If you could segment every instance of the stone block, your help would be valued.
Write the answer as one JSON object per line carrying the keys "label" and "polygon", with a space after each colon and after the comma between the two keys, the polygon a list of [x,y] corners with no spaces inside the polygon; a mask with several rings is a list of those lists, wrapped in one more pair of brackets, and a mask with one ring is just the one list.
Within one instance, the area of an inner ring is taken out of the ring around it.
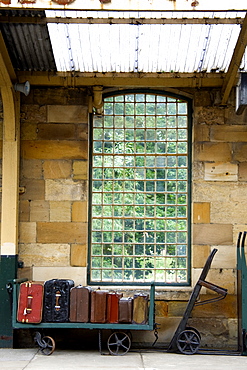
{"label": "stone block", "polygon": [[41,105],[29,104],[28,105],[22,104],[21,106],[21,110],[22,116],[26,122],[36,123],[41,122],[46,122],[47,111],[47,107],[45,105]]}
{"label": "stone block", "polygon": [[[192,198],[194,202],[207,202],[211,203],[216,202],[223,202],[230,201],[232,197],[232,192],[236,188],[236,184],[234,184],[226,182],[194,182],[193,185],[193,191]],[[238,190],[238,185],[237,188]]]}
{"label": "stone block", "polygon": [[[202,305],[194,306],[191,317],[193,318],[198,317],[203,318],[207,317],[210,318],[215,317],[232,318],[236,318],[237,316],[237,299],[235,295],[230,295],[228,294],[224,299],[213,303],[214,304],[206,304]],[[214,294],[201,294],[199,298],[199,302],[203,302],[204,301],[216,298]]]}
{"label": "stone block", "polygon": [[78,266],[87,267],[87,245],[85,244],[73,244],[71,245],[71,249],[70,262],[71,266]]}
{"label": "stone block", "polygon": [[[220,268],[218,269],[210,269],[208,274],[207,281],[208,281],[214,284],[222,287],[228,290],[228,294],[236,294],[236,270],[234,269],[224,269]],[[206,291],[211,293],[210,290],[206,290]]]}
{"label": "stone block", "polygon": [[210,127],[208,125],[204,124],[198,124],[194,126],[194,142],[201,142],[210,141]]}
{"label": "stone block", "polygon": [[196,143],[194,147],[195,148],[194,153],[194,160],[199,161],[203,161],[224,162],[231,162],[232,158],[232,144],[228,143],[217,143],[206,142],[202,143]]}
{"label": "stone block", "polygon": [[19,258],[23,261],[25,266],[51,266],[55,267],[64,266],[70,266],[70,244],[37,244],[31,243],[33,244],[19,244]]}
{"label": "stone block", "polygon": [[27,160],[23,159],[21,163],[21,175],[23,178],[34,179],[42,179],[43,175],[42,170],[42,161],[40,160],[31,159]]}
{"label": "stone block", "polygon": [[187,302],[183,302],[175,301],[173,302],[168,302],[168,316],[171,317],[178,317],[176,316],[182,317],[184,313],[187,306]]}
{"label": "stone block", "polygon": [[21,125],[20,132],[21,140],[37,140],[37,124],[35,123],[26,122],[22,122]]}
{"label": "stone block", "polygon": [[231,245],[233,241],[232,237],[232,233],[233,229],[231,224],[194,224],[193,227],[193,244],[201,245]]}
{"label": "stone block", "polygon": [[209,223],[210,221],[210,203],[208,202],[197,202],[193,203],[193,222],[196,223]]}
{"label": "stone block", "polygon": [[204,179],[207,181],[238,181],[238,166],[237,164],[229,163],[220,163],[217,162],[213,163],[205,163],[205,174]]}
{"label": "stone block", "polygon": [[224,108],[214,107],[211,106],[207,107],[195,107],[194,112],[195,119],[198,125],[199,124],[220,125],[223,125],[225,122],[224,112]]}
{"label": "stone block", "polygon": [[210,254],[210,246],[206,245],[193,245],[192,252],[192,267],[195,268],[203,268],[207,259]]}
{"label": "stone block", "polygon": [[156,299],[155,304],[155,314],[156,318],[159,317],[167,317],[168,315],[168,302],[162,301],[157,301]]}
{"label": "stone block", "polygon": [[233,145],[232,143],[233,149],[233,161],[246,162],[247,144],[247,143],[234,143]]}
{"label": "stone block", "polygon": [[88,218],[88,211],[87,207],[88,203],[85,201],[83,202],[73,202],[72,205],[72,221],[75,222],[87,222]]}
{"label": "stone block", "polygon": [[87,283],[87,269],[82,267],[68,267],[70,266],[62,267],[51,266],[47,267],[38,267],[34,266],[33,269],[33,279],[36,281],[44,281],[56,278],[61,279],[71,279],[74,281],[75,285],[80,285],[80,284],[85,286]]}
{"label": "stone block", "polygon": [[44,179],[62,179],[69,178],[71,177],[72,169],[72,161],[68,160],[45,160],[43,164]]}
{"label": "stone block", "polygon": [[218,245],[214,247],[211,247],[211,249],[215,248],[218,250],[214,258],[211,266],[212,268],[225,269],[232,269],[236,268],[236,247],[233,245]]}
{"label": "stone block", "polygon": [[55,201],[59,200],[60,201],[68,200],[70,201],[85,200],[87,195],[87,185],[85,181],[74,181],[71,179],[63,179],[65,180],[60,179],[56,180],[48,179],[45,182],[45,198],[46,200]]}
{"label": "stone block", "polygon": [[73,164],[73,177],[75,180],[79,180],[81,179],[83,180],[87,180],[88,178],[88,162],[86,161],[74,161]]}
{"label": "stone block", "polygon": [[76,135],[75,126],[76,125],[68,123],[66,124],[59,124],[57,123],[53,124],[49,123],[51,124],[38,124],[37,129],[37,139],[40,140],[69,140],[76,139]]}
{"label": "stone block", "polygon": [[49,221],[49,215],[50,211],[49,202],[45,201],[31,201],[30,204],[30,221]]}
{"label": "stone block", "polygon": [[247,142],[247,129],[246,125],[226,125],[220,126],[216,125],[211,127],[210,138],[211,141],[226,142]]}
{"label": "stone block", "polygon": [[79,105],[48,105],[47,108],[47,118],[48,122],[65,123],[85,123],[87,122],[88,112],[87,106]]}
{"label": "stone block", "polygon": [[71,202],[67,201],[51,201],[50,204],[50,221],[53,222],[61,222],[59,221],[70,222],[71,220]]}
{"label": "stone block", "polygon": [[75,243],[86,244],[87,240],[87,224],[83,223],[61,222],[37,222],[37,243]]}
{"label": "stone block", "polygon": [[81,140],[86,140],[87,142],[88,138],[88,124],[86,123],[84,124],[78,124],[77,127],[77,138]]}
{"label": "stone block", "polygon": [[192,164],[192,181],[194,182],[198,180],[203,180],[204,178],[204,162],[202,162],[194,161]]}
{"label": "stone block", "polygon": [[34,222],[20,222],[19,225],[19,242],[22,243],[35,243],[36,241],[36,223]]}
{"label": "stone block", "polygon": [[19,221],[24,222],[30,221],[30,202],[27,200],[20,200],[19,203]]}
{"label": "stone block", "polygon": [[247,180],[247,162],[242,162],[241,164],[240,162],[238,169],[239,167],[239,173],[238,177],[239,181],[241,181],[246,182]]}
{"label": "stone block", "polygon": [[50,104],[48,105],[56,104],[65,105],[67,102],[67,93],[65,89],[61,88],[50,88],[44,87],[46,88],[32,89],[31,88],[31,92],[33,95],[33,102],[34,104],[45,105],[43,106]]}
{"label": "stone block", "polygon": [[31,267],[25,267],[23,268],[18,268],[17,273],[17,278],[20,279],[26,278],[27,279],[30,281],[33,281],[33,268]]}
{"label": "stone block", "polygon": [[26,187],[25,188],[25,193],[21,195],[21,199],[24,200],[44,200],[45,194],[45,182],[44,180],[32,179],[22,179],[22,186]]}
{"label": "stone block", "polygon": [[211,95],[210,91],[206,90],[196,90],[194,94],[194,106],[197,107],[206,107],[211,106],[212,102]]}
{"label": "stone block", "polygon": [[235,202],[232,200],[231,202],[227,201],[225,203],[217,202],[212,203],[211,208],[211,222],[214,223],[231,223],[233,224],[242,223],[242,220],[245,219],[246,215],[245,207],[247,206],[247,203],[244,199],[241,203],[240,198],[239,201]]}
{"label": "stone block", "polygon": [[67,159],[65,160],[74,159],[88,159],[88,143],[85,141],[54,141],[50,140],[34,141],[27,140],[23,141],[21,149],[22,157],[25,159],[40,159],[44,160],[49,159],[53,160],[60,159]]}

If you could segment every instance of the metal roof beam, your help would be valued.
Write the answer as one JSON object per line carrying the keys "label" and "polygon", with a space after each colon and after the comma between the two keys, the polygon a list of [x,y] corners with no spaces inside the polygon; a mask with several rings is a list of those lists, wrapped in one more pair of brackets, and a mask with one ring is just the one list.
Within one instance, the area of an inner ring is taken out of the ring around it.
{"label": "metal roof beam", "polygon": [[239,17],[229,18],[211,18],[207,17],[201,18],[163,18],[129,17],[119,18],[111,17],[105,18],[101,17],[97,18],[91,17],[78,18],[62,17],[48,17],[44,18],[36,17],[1,16],[0,23],[21,24],[46,24],[50,23],[71,24],[128,24],[133,25],[156,24],[201,24],[205,25],[216,24],[242,24],[244,18]]}
{"label": "metal roof beam", "polygon": [[98,86],[120,87],[124,87],[128,86],[133,87],[157,87],[164,88],[168,87],[185,88],[202,88],[204,87],[221,88],[224,80],[224,74],[220,73],[133,73],[115,73],[111,72],[105,73],[82,73],[60,72],[56,73],[48,72],[24,72],[17,72],[19,82],[29,81],[31,85],[40,86],[52,86],[75,87]]}
{"label": "metal roof beam", "polygon": [[245,50],[247,43],[247,14],[246,14],[236,45],[233,54],[228,70],[225,77],[222,89],[222,99],[221,103],[222,105],[226,105],[228,99],[232,88],[236,83],[236,79],[237,75]]}
{"label": "metal roof beam", "polygon": [[16,80],[16,75],[11,61],[9,56],[2,34],[0,30],[0,53],[1,57],[3,60],[5,67],[7,70],[9,76],[12,81],[15,80]]}

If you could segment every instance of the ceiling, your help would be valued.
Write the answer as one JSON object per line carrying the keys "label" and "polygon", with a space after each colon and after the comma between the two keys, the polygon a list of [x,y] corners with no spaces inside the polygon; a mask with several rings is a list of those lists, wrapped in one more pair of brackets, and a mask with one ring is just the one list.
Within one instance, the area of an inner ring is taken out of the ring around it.
{"label": "ceiling", "polygon": [[115,79],[106,83],[118,83],[128,77],[131,84],[150,84],[152,78],[153,84],[162,85],[167,84],[169,79],[171,86],[220,86],[226,90],[235,85],[238,71],[247,72],[247,55],[245,51],[247,40],[247,30],[246,11],[131,11],[100,11],[52,10],[8,9],[0,7],[0,30],[2,35],[1,52],[5,49],[10,58],[15,77],[20,82],[28,78],[32,84],[42,85],[55,84],[79,86],[88,84],[92,76],[95,84],[102,84],[104,78]]}

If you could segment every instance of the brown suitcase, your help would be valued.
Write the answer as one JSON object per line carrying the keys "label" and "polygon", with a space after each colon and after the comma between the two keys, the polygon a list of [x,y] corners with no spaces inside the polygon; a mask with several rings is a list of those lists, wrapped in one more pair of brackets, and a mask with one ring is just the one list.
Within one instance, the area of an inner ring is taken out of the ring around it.
{"label": "brown suitcase", "polygon": [[118,323],[119,317],[119,301],[123,294],[119,294],[115,292],[110,292],[107,296],[107,322],[110,323]]}
{"label": "brown suitcase", "polygon": [[90,321],[93,323],[106,323],[107,303],[107,297],[108,291],[98,289],[100,290],[91,291],[91,310]]}
{"label": "brown suitcase", "polygon": [[133,304],[133,318],[132,323],[135,324],[146,324],[148,319],[148,303],[149,295],[147,294],[136,294],[134,295]]}
{"label": "brown suitcase", "polygon": [[85,287],[80,285],[75,287],[71,288],[70,293],[70,321],[73,322],[82,322],[86,323],[89,322],[90,318],[90,300],[91,288],[89,287]]}
{"label": "brown suitcase", "polygon": [[119,322],[122,323],[132,323],[132,319],[133,303],[133,299],[132,297],[124,298],[126,297],[119,299]]}
{"label": "brown suitcase", "polygon": [[42,321],[43,299],[44,285],[40,282],[32,282],[28,281],[21,284],[20,287],[18,303],[17,318],[17,322],[28,323],[39,323]]}

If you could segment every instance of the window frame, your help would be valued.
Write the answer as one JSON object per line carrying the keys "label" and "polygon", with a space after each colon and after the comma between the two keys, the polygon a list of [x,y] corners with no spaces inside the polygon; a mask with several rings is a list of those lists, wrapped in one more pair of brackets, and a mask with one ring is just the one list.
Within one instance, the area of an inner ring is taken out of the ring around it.
{"label": "window frame", "polygon": [[[187,160],[188,158],[188,175],[187,179],[188,189],[188,203],[187,207],[188,215],[187,219],[188,221],[188,231],[187,254],[187,276],[188,280],[185,282],[155,282],[155,286],[172,286],[176,287],[191,286],[191,228],[192,222],[191,218],[192,200],[191,193],[192,171],[192,100],[188,97],[163,90],[149,89],[122,89],[124,90],[113,91],[102,94],[102,99],[119,96],[129,94],[151,94],[164,96],[170,98],[181,99],[187,103],[188,135],[187,143],[188,147]],[[89,188],[88,211],[88,253],[87,276],[87,283],[91,285],[114,286],[149,286],[151,282],[125,281],[95,281],[91,280],[90,268],[91,266],[91,237],[92,215],[92,183],[93,141],[93,125],[94,113],[90,113],[89,118],[89,170],[89,183],[88,190]]]}

